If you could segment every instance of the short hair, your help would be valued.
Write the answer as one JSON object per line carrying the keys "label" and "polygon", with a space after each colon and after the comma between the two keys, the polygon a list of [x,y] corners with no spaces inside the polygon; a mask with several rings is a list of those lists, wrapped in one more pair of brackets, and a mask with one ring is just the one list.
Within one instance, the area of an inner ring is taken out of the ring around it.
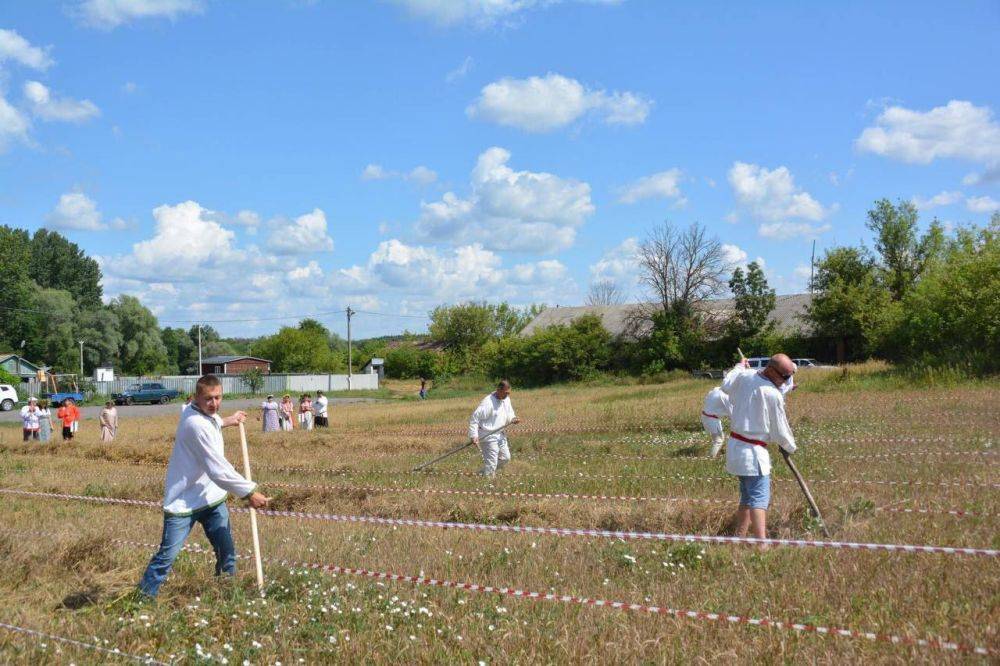
{"label": "short hair", "polygon": [[211,374],[207,374],[200,377],[196,383],[195,390],[195,394],[198,395],[202,394],[205,390],[222,386],[222,381],[215,375]]}
{"label": "short hair", "polygon": [[509,390],[511,387],[509,380],[503,379],[499,381],[497,385],[497,389],[505,389]]}

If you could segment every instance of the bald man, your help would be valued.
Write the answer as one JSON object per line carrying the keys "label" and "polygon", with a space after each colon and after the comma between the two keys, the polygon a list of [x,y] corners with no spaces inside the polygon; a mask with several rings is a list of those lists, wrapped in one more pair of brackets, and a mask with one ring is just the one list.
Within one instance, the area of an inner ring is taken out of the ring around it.
{"label": "bald man", "polygon": [[766,368],[760,371],[749,369],[745,358],[727,374],[720,388],[729,398],[731,406],[731,432],[727,445],[726,470],[740,479],[740,500],[736,518],[738,536],[746,536],[752,525],[754,538],[766,538],[766,517],[770,501],[770,480],[771,464],[768,448],[768,443],[775,443],[789,453],[794,453],[796,446],[786,415],[782,389],[795,373],[796,366],[786,354],[772,355]]}

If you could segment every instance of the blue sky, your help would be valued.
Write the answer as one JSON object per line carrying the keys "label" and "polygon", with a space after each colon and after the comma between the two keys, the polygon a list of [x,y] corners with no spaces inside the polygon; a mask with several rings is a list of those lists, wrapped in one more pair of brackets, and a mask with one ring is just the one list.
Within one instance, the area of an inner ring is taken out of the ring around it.
{"label": "blue sky", "polygon": [[[106,295],[137,294],[168,326],[206,320],[228,335],[268,333],[299,315],[355,307],[357,336],[423,329],[428,308],[470,299],[579,305],[594,280],[612,279],[634,300],[644,296],[636,281],[635,247],[658,222],[702,222],[721,239],[734,263],[761,258],[779,294],[803,290],[813,238],[819,250],[868,240],[864,213],[877,197],[917,201],[925,223],[935,216],[952,225],[986,222],[1000,199],[1000,39],[1000,6],[996,2],[938,3],[672,3],[637,0],[390,0],[374,2],[161,0],[0,1],[0,224],[58,229],[102,262]],[[343,335],[343,315],[318,316]]]}

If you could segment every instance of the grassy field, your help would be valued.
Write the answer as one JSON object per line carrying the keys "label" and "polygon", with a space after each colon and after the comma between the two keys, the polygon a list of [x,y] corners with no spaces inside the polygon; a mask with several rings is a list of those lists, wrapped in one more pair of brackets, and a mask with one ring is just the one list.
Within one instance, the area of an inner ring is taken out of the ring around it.
{"label": "grassy field", "polygon": [[[136,606],[127,596],[159,540],[162,518],[155,508],[4,494],[0,535],[0,621],[166,661],[269,664],[336,662],[558,663],[823,662],[995,661],[1000,647],[1000,558],[725,544],[715,545],[363,524],[269,516],[259,518],[268,587],[266,599],[257,599],[249,560],[236,581],[214,581],[212,557],[200,552],[182,553],[156,604]],[[514,460],[493,483],[474,477],[478,458],[469,450],[420,475],[409,469],[460,442],[478,396],[354,405],[333,411],[329,432],[259,433],[251,421],[250,439],[254,473],[278,510],[505,525],[572,527],[710,535],[727,535],[737,489],[719,460],[708,460],[697,417],[709,381],[680,379],[661,384],[573,386],[514,392],[513,401],[524,423],[510,431]],[[796,457],[838,541],[1000,548],[997,439],[1000,434],[1000,391],[990,382],[918,387],[839,372],[798,376],[801,388],[788,397],[790,417],[801,447]],[[158,501],[177,417],[123,421],[114,445],[99,444],[96,422],[87,422],[73,445],[21,445],[15,428],[0,429],[0,488]],[[946,639],[994,651],[991,657],[736,623],[658,615],[310,570],[292,563],[333,565],[470,583],[930,639]],[[769,528],[774,538],[823,539],[787,469],[777,460]],[[0,661],[7,663],[102,663],[114,658],[91,650],[0,630]],[[247,514],[233,514],[237,546],[246,553],[250,543]],[[228,456],[240,469],[238,432],[226,430]],[[400,383],[388,388],[389,395],[409,395],[411,386]],[[196,530],[188,543],[207,550],[207,540]]]}

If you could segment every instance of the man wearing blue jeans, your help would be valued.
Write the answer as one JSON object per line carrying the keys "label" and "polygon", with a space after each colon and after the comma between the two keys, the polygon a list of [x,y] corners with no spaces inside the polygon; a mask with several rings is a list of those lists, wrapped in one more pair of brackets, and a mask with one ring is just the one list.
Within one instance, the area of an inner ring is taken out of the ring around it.
{"label": "man wearing blue jeans", "polygon": [[730,422],[731,431],[727,447],[726,471],[738,477],[740,485],[740,502],[736,516],[737,536],[746,537],[752,524],[754,538],[766,538],[766,516],[770,501],[770,482],[771,462],[767,447],[772,441],[791,454],[797,449],[786,415],[782,386],[791,379],[797,368],[786,354],[777,354],[771,358],[766,368],[759,372],[749,368],[745,358],[726,375],[720,389],[729,396],[732,411]]}
{"label": "man wearing blue jeans", "polygon": [[226,503],[229,492],[246,500],[251,507],[258,509],[267,508],[269,499],[255,490],[257,485],[244,479],[225,458],[221,428],[239,425],[247,419],[245,412],[239,411],[224,419],[218,414],[222,399],[222,382],[213,375],[204,375],[197,381],[194,399],[182,412],[166,477],[164,503],[164,524],[160,548],[152,558],[138,586],[141,593],[152,598],[157,595],[186,539],[195,524],[200,522],[216,554],[216,575],[234,575],[236,570],[236,558]]}

